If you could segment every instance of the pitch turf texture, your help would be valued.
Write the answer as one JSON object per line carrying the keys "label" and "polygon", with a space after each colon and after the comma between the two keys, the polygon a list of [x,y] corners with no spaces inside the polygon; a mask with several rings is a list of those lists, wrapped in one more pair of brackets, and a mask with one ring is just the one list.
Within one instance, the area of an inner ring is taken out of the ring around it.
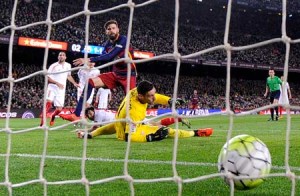
{"label": "pitch turf texture", "polygon": [[[11,155],[9,159],[9,170],[8,175],[9,179],[5,179],[5,172],[6,160],[4,156],[7,151],[8,141],[7,132],[0,131],[0,195],[9,195],[8,189],[2,184],[7,180],[17,187],[12,187],[12,195],[43,195],[45,188],[47,195],[86,195],[87,189],[90,195],[130,195],[130,183],[122,178],[111,180],[112,176],[124,176],[124,162],[127,146],[126,142],[118,141],[114,135],[97,137],[87,141],[86,153],[88,160],[82,161],[82,155],[84,147],[84,140],[76,138],[73,125],[69,125],[61,129],[48,132],[47,156],[44,163],[42,176],[49,184],[45,186],[41,183],[33,180],[39,181],[41,160],[45,135],[42,129],[11,135]],[[131,177],[137,181],[132,184],[135,195],[178,195],[178,184],[171,180],[175,167],[179,177],[183,180],[182,189],[182,195],[230,195],[230,189],[220,177],[212,177],[205,180],[194,181],[201,176],[205,177],[212,174],[217,173],[217,161],[220,150],[226,141],[230,121],[228,116],[213,116],[191,119],[192,129],[210,127],[214,129],[212,137],[202,138],[198,137],[179,139],[178,146],[176,167],[172,166],[174,140],[170,138],[160,142],[144,143],[132,143],[129,155],[128,172]],[[235,191],[235,195],[282,195],[291,195],[292,183],[291,179],[285,176],[285,153],[287,121],[285,117],[279,121],[267,121],[268,116],[250,115],[252,116],[234,117],[233,132],[232,137],[241,134],[248,134],[260,138],[269,148],[272,158],[272,165],[271,174],[282,174],[279,176],[267,178],[265,182],[255,189],[244,191]],[[289,153],[289,164],[296,177],[296,195],[300,194],[299,176],[300,172],[300,137],[299,133],[300,121],[300,115],[294,115],[291,119],[291,125]],[[10,119],[10,127],[14,131],[38,125],[40,119]],[[88,190],[80,181],[83,176],[82,170],[90,184]],[[143,183],[138,180],[159,179],[161,182],[149,182]],[[67,123],[57,118],[55,126]],[[5,126],[5,119],[0,119],[1,131]],[[67,184],[61,185],[62,181],[66,180]],[[102,180],[106,180],[102,183],[98,183]],[[84,163],[84,171],[82,163]]]}

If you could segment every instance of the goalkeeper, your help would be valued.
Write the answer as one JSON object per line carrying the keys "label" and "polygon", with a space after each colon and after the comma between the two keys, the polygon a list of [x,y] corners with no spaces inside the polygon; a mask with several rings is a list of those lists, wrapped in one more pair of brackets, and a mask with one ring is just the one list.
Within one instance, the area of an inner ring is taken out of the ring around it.
{"label": "goalkeeper", "polygon": [[[101,123],[110,122],[115,120],[116,111],[110,110],[96,109],[92,107],[89,107],[85,109],[85,117],[92,121],[93,121],[96,123]],[[155,122],[148,122],[152,125],[161,126],[168,126],[174,124],[176,121],[176,119],[172,117],[167,117]],[[190,123],[187,119],[179,118],[178,117],[178,122],[182,122],[181,123],[189,128],[191,128],[191,124]],[[95,125],[88,130],[88,132],[91,132],[100,127]],[[81,130],[80,130],[78,131],[85,132]]]}
{"label": "goalkeeper", "polygon": [[[128,99],[129,99],[129,116],[133,122],[130,123],[122,121],[119,121],[105,125],[95,130],[87,135],[88,139],[99,135],[116,134],[119,140],[128,141],[129,132],[131,132],[131,141],[136,142],[149,142],[162,140],[168,137],[175,137],[176,130],[168,127],[162,126],[157,126],[145,124],[137,123],[143,121],[146,116],[146,110],[149,104],[160,104],[165,105],[169,104],[173,101],[170,97],[159,94],[157,94],[154,86],[151,82],[147,81],[142,81],[138,86],[130,91],[126,96],[122,102],[116,114],[116,120],[126,119],[126,111]],[[210,136],[213,131],[210,127],[206,129],[202,129],[191,131],[182,130],[178,130],[179,137],[181,138],[197,136]],[[83,138],[85,132],[78,132],[78,137]],[[179,100],[175,101],[182,105],[182,100],[178,99]]]}

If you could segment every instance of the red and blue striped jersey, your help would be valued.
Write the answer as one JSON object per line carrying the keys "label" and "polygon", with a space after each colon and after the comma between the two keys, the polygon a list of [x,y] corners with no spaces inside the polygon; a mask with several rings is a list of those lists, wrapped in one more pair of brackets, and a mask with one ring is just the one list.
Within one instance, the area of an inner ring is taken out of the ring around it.
{"label": "red and blue striped jersey", "polygon": [[[118,40],[113,41],[109,40],[105,43],[104,48],[104,52],[102,55],[95,57],[91,57],[90,60],[92,62],[100,62],[105,63],[113,61],[125,57],[125,51],[127,40],[126,36],[120,35],[119,35],[117,39]],[[117,75],[126,77],[127,75],[127,64],[124,62],[120,62],[115,64],[114,63],[112,71]],[[136,68],[134,63],[131,63],[131,75],[134,76],[136,75]],[[132,60],[133,58],[133,50],[130,46],[128,55]]]}

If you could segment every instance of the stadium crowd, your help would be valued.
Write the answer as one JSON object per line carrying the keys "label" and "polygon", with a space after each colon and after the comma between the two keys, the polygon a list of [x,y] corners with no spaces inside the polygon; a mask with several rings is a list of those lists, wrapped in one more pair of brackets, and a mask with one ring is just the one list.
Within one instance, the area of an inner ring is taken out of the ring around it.
{"label": "stadium crowd", "polygon": [[[188,100],[195,89],[199,92],[200,100],[199,106],[203,109],[210,109],[225,108],[225,92],[226,82],[225,78],[217,78],[209,76],[199,77],[200,76],[181,75],[179,79],[178,96],[188,102],[181,107],[188,108],[189,106]],[[265,89],[265,80],[252,80],[233,78],[231,80],[231,94],[230,99],[234,109],[239,110],[251,110],[269,104],[269,100],[262,97]],[[42,108],[44,96],[44,75],[37,75],[30,78],[14,83],[12,97],[11,108]],[[146,79],[154,83],[158,92],[167,95],[172,96],[175,79],[175,74],[158,74],[143,72],[139,72],[139,81]],[[12,76],[16,79],[19,79],[35,72],[39,69],[37,65],[29,64],[13,64]],[[76,90],[74,86],[69,84],[67,88],[65,100],[65,106],[68,108],[74,108],[76,105]],[[9,89],[9,82],[0,82],[0,108],[6,108],[8,103]],[[113,98],[108,108],[117,109],[124,96],[124,92],[119,89],[112,90]],[[293,94],[293,98],[290,103],[292,104],[299,105],[300,103],[299,95],[296,89],[299,89],[299,83],[290,83]],[[0,62],[0,79],[7,78],[8,66],[6,63]],[[73,77],[76,78],[75,72],[72,72]],[[152,106],[156,108],[160,106]]]}
{"label": "stadium crowd", "polygon": [[[183,55],[194,53],[211,47],[223,44],[224,36],[224,30],[226,15],[226,10],[221,6],[226,4],[207,1],[200,2],[198,1],[183,1],[181,4],[179,23],[178,40],[179,52]],[[134,17],[131,42],[134,48],[147,51],[151,51],[157,54],[173,53],[174,15],[174,5],[169,5],[164,1],[160,1],[147,6],[136,9]],[[233,6],[232,15],[230,26],[229,43],[234,46],[242,46],[256,43],[258,42],[281,37],[281,17],[277,11],[273,11],[263,12],[253,8],[245,11],[244,7]],[[233,52],[232,61],[255,64],[283,66],[285,55],[285,43],[274,43],[262,47],[246,50]],[[52,26],[51,35],[50,39],[72,43],[77,43],[84,44],[85,36],[85,25],[86,19],[84,15],[81,15]],[[89,27],[89,44],[101,45],[106,38],[103,33],[103,23],[109,19],[113,18],[119,20],[122,33],[126,35],[129,14],[128,9],[118,9],[117,11],[113,11],[98,15],[92,15]],[[30,4],[20,0],[17,8],[15,24],[19,26],[27,25],[33,22],[45,21],[47,16],[48,2],[41,0],[33,0]],[[84,1],[77,0],[70,3],[57,1],[53,1],[53,8],[51,14],[51,21],[57,21],[79,12],[83,10]],[[32,37],[45,39],[47,31],[47,24],[37,25],[21,30],[15,32],[16,36]],[[12,5],[13,7],[13,1],[0,1],[1,12],[0,28],[10,25]],[[296,16],[291,18],[287,17],[287,32],[290,37],[294,39],[299,38],[299,33],[298,28],[300,20]],[[91,11],[101,10],[128,2],[123,0],[117,0],[115,1],[106,1],[100,4],[90,0],[89,7]],[[295,68],[300,68],[300,51],[299,44],[292,44],[290,54],[289,66]],[[210,52],[197,57],[202,60],[211,60],[226,61],[226,52],[222,50]],[[244,1],[253,7],[257,7],[259,1],[251,0]],[[297,1],[291,1],[294,3],[288,4],[290,9],[294,7],[289,5],[295,5],[299,7]],[[264,1],[266,6],[271,4],[271,1]],[[9,29],[0,34],[10,34]],[[145,14],[157,17],[143,17]],[[281,5],[278,0],[276,6]],[[272,1],[272,6],[276,4]],[[199,18],[199,13],[202,13]]]}
{"label": "stadium crowd", "polygon": [[[234,3],[242,5],[251,6],[249,7],[259,8],[263,9],[280,11],[282,8],[282,0],[239,0],[235,2]],[[295,0],[291,0],[287,2],[287,10],[292,13],[295,13],[299,11],[300,7],[300,2]],[[225,3],[225,0],[224,1]]]}

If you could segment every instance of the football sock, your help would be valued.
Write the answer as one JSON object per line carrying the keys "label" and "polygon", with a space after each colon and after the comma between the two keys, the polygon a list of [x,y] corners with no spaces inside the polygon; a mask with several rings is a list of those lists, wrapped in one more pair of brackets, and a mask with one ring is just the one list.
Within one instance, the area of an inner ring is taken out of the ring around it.
{"label": "football sock", "polygon": [[282,115],[282,107],[280,105],[279,109],[279,113],[281,117]]}
{"label": "football sock", "polygon": [[274,117],[274,108],[272,108],[270,109],[271,113],[271,118],[273,121]]}
{"label": "football sock", "polygon": [[48,101],[46,103],[46,113],[49,111],[52,106],[52,102]]}
{"label": "football sock", "polygon": [[[75,112],[74,112],[77,117],[80,117],[83,105],[83,102],[84,94],[83,92],[78,102],[76,107]],[[90,78],[89,81],[87,89],[87,97],[86,95],[87,99],[90,97],[90,96],[94,87],[94,84],[92,80]]]}
{"label": "football sock", "polygon": [[278,107],[275,107],[276,116],[278,116]]}
{"label": "football sock", "polygon": [[62,111],[57,109],[53,112],[51,121],[54,121],[55,119],[56,114],[57,115]]}
{"label": "football sock", "polygon": [[[48,101],[46,103],[46,117],[47,115],[47,114],[50,109],[52,105],[52,102]],[[43,119],[43,110],[40,116],[41,117],[41,121],[40,125],[42,126],[44,124]]]}

